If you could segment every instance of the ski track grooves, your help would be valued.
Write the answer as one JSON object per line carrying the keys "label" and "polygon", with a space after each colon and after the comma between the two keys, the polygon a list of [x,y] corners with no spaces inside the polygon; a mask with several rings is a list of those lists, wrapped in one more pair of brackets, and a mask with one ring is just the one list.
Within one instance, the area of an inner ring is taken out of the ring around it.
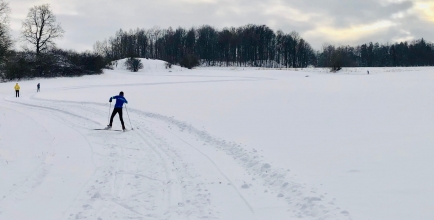
{"label": "ski track grooves", "polygon": [[269,80],[274,80],[270,78],[261,78],[241,77],[236,77],[239,78],[245,78],[243,79],[237,79],[217,80],[204,80],[200,81],[200,80],[196,81],[192,81],[174,82],[169,82],[149,83],[139,83],[121,84],[101,85],[91,85],[79,86],[67,87],[57,88],[60,89],[65,90],[82,89],[100,87],[112,87],[133,86],[153,86],[162,85],[181,84],[202,83],[208,83],[229,82],[235,82],[248,81]]}
{"label": "ski track grooves", "polygon": [[[212,164],[222,177],[228,181],[233,189],[251,212],[255,213],[254,209],[235,183],[219,167],[213,159],[185,138],[197,139],[230,156],[250,174],[256,178],[262,184],[285,196],[289,211],[294,213],[294,217],[313,219],[350,219],[345,210],[341,212],[331,203],[327,202],[325,197],[312,192],[296,182],[289,181],[285,171],[271,167],[268,163],[260,160],[257,152],[246,152],[240,145],[217,138],[205,131],[197,129],[191,125],[167,116],[129,108],[131,114],[135,120],[136,129],[123,135],[137,136],[139,141],[127,147],[89,139],[87,135],[99,135],[98,132],[89,131],[89,126],[101,126],[100,121],[105,121],[107,112],[101,108],[108,105],[92,102],[78,102],[62,100],[53,100],[37,98],[32,95],[28,103],[14,101],[4,98],[7,102],[48,112],[59,121],[66,123],[80,133],[87,141],[92,151],[92,161],[96,168],[92,176],[77,195],[74,203],[65,214],[65,219],[97,218],[114,215],[120,219],[127,218],[149,218],[166,219],[189,218],[193,214],[198,218],[217,218],[208,203],[210,196],[202,195],[193,197],[186,189],[187,185],[181,186],[186,182],[197,187],[204,182],[194,179],[195,174],[189,168],[188,161],[184,161],[170,144],[166,142],[164,138],[176,138],[201,155]],[[139,177],[159,184],[150,183],[151,192],[141,192],[137,191],[128,198],[135,198],[143,195],[147,197],[163,197],[162,201],[144,201],[145,208],[135,207],[121,202],[128,196],[126,190],[130,184],[140,186]],[[144,160],[141,156],[151,158],[154,164],[147,163],[164,171],[164,175],[157,176],[148,168],[149,175],[140,173],[143,171],[126,171],[136,163],[140,163]],[[110,184],[110,191],[108,195],[104,194],[104,187],[95,187],[95,181],[101,185]],[[149,122],[165,132],[156,133],[147,127]],[[191,210],[183,212],[179,207],[185,205],[188,196]],[[104,166],[94,157],[105,158],[111,161],[108,165]],[[179,133],[166,129],[164,125],[174,126],[179,129]],[[113,137],[123,140],[121,134],[107,134],[107,137]],[[241,80],[215,80],[213,81],[195,81],[193,82],[239,81]],[[172,84],[174,83],[147,83],[136,85]],[[97,152],[97,148],[111,148],[107,151]],[[71,89],[88,88],[84,87],[70,87],[61,89]],[[151,150],[152,155],[148,155],[147,150]],[[91,196],[90,201],[85,195]],[[175,82],[179,83],[193,83],[191,82]],[[132,154],[138,158],[131,158]],[[85,203],[90,204],[77,207]]]}
{"label": "ski track grooves", "polygon": [[226,176],[218,166],[209,156],[205,154],[201,151],[189,143],[172,132],[164,128],[161,129],[163,129],[167,132],[171,133],[174,136],[186,144],[199,153],[208,159],[214,166],[225,179],[231,184],[232,188],[236,191],[238,195],[244,202],[251,212],[255,212],[254,211],[252,207],[239,191],[235,186],[231,180]]}
{"label": "ski track grooves", "polygon": [[[23,195],[22,194],[26,193],[26,186],[30,186],[30,188],[33,188],[41,183],[41,181],[45,176],[47,172],[50,168],[52,166],[45,164],[44,165],[43,159],[41,159],[36,167],[31,171],[29,173],[28,177],[24,180],[18,183],[16,183],[17,187],[7,193],[2,197],[0,199],[0,203],[4,201],[6,197],[8,199],[11,195],[15,195],[15,197],[19,197]],[[54,141],[54,137],[50,142],[50,148],[51,149],[46,152],[42,152],[41,155],[47,157],[50,153],[48,152],[53,152],[52,147]],[[19,113],[24,115],[29,119],[37,123],[34,119],[25,113],[21,112]],[[16,110],[8,107],[2,106],[2,108],[7,109],[11,111],[15,111]],[[45,126],[41,125],[44,128],[45,132],[49,132]]]}
{"label": "ski track grooves", "polygon": [[[162,183],[170,190],[162,190],[166,196],[164,196],[165,200],[164,210],[157,212],[165,215],[173,213],[170,206],[175,206],[175,204],[178,200],[172,200],[172,195],[174,191],[180,192],[179,186],[175,186],[174,182],[180,182],[173,171],[174,169],[169,167],[169,160],[173,160],[170,156],[164,153],[164,151],[159,150],[158,140],[154,137],[145,133],[137,133],[146,144],[144,145],[139,145],[143,148],[147,146],[158,155],[166,173],[166,180],[162,181],[154,178],[143,175],[130,174],[136,176],[143,176],[148,179]],[[138,150],[135,148],[127,148],[116,146],[117,152],[120,156],[117,157],[118,161],[112,163],[114,169],[108,169],[114,171],[112,180],[110,181],[112,200],[111,198],[112,205],[109,205],[98,213],[103,216],[105,211],[115,210],[120,207],[134,213],[140,217],[145,215],[122,203],[119,199],[123,196],[123,191],[125,184],[124,172],[123,171],[125,167],[125,154],[124,149]],[[74,113],[74,109],[78,109],[82,112],[85,111],[101,115],[105,115],[105,112],[96,109],[81,105],[77,107],[76,103],[66,103],[67,109],[69,110],[63,110],[62,105],[59,109],[59,102],[51,102],[44,99],[45,103],[37,104],[32,104],[17,102],[6,100],[12,103],[21,105],[50,113],[56,113],[52,115],[63,123],[67,123],[74,127],[81,128],[86,128],[86,127],[72,123],[68,120],[58,115],[59,114],[63,114],[69,117],[72,116],[72,120],[81,119],[79,120],[90,121],[97,125],[97,122],[90,119],[90,117],[87,117]],[[82,212],[78,212],[74,217],[78,219],[86,217]],[[159,216],[158,219],[167,219],[168,217]],[[162,206],[156,204],[156,207],[162,208]],[[85,205],[85,209],[90,205]],[[98,155],[98,153],[94,153],[94,155]],[[162,196],[154,196],[158,198]]]}

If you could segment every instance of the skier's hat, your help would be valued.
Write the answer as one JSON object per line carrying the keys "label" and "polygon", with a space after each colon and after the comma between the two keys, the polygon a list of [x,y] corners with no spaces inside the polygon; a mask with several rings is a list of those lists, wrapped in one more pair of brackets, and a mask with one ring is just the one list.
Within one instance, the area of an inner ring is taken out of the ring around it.
{"label": "skier's hat", "polygon": [[119,94],[120,96],[124,96],[124,92],[122,90]]}

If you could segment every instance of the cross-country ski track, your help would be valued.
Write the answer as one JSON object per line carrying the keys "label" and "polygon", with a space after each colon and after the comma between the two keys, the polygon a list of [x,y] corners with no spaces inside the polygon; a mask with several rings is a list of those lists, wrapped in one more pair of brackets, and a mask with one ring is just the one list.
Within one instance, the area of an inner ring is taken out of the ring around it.
{"label": "cross-country ski track", "polygon": [[[318,68],[276,70],[238,67],[205,67],[189,70],[176,66],[166,70],[163,60],[142,59],[145,68],[135,74],[123,69],[121,60],[113,70],[104,70],[104,74],[67,78],[46,78],[20,80],[20,98],[15,97],[14,81],[0,83],[0,220],[60,220],[93,219],[98,220],[159,219],[285,220],[289,219],[318,220],[379,220],[434,219],[434,179],[432,174],[434,133],[433,67],[385,68],[347,68],[337,73]],[[94,129],[105,129],[114,105],[108,99],[124,91],[128,102],[123,109],[123,118],[128,131],[122,133],[118,115],[114,118],[112,131]],[[40,82],[41,92],[35,91]]]}
{"label": "cross-country ski track", "polygon": [[[236,143],[224,140],[195,127],[187,122],[178,121],[171,117],[131,108],[124,109],[124,118],[129,132],[92,130],[106,126],[109,103],[81,102],[38,98],[37,93],[17,99],[12,96],[5,97],[0,106],[3,112],[2,119],[2,138],[9,137],[10,146],[19,141],[21,136],[31,134],[35,136],[32,146],[14,151],[25,154],[27,163],[31,161],[33,168],[25,172],[18,174],[12,172],[7,175],[17,175],[19,181],[10,183],[0,201],[0,215],[12,219],[50,219],[253,219],[284,219],[297,218],[318,219],[348,219],[347,212],[336,207],[331,200],[288,178],[284,169],[273,168],[255,152],[248,152]],[[232,78],[224,79],[173,82],[169,83],[214,83],[229,81],[264,80],[259,78]],[[17,161],[9,161],[6,166],[25,166]],[[75,90],[81,87],[65,87],[60,90]],[[127,116],[133,121],[133,131]],[[2,152],[2,156],[7,160],[7,152]],[[104,85],[108,87],[119,87],[119,85]],[[19,123],[19,130],[11,129],[16,128]]]}

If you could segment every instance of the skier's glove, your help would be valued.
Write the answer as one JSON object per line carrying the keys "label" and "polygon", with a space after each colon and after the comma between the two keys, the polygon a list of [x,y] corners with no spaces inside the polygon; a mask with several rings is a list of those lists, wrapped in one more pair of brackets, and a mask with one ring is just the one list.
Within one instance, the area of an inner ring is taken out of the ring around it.
{"label": "skier's glove", "polygon": [[110,97],[109,102],[112,102],[112,98],[111,99]]}

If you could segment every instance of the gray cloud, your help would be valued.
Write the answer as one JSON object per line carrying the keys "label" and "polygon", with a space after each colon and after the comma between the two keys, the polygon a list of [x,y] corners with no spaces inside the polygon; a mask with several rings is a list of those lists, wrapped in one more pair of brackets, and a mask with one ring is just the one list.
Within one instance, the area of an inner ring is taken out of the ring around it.
{"label": "gray cloud", "polygon": [[348,0],[344,1],[338,0],[328,0],[326,1],[303,1],[297,6],[307,10],[311,9],[325,17],[333,19],[335,25],[339,27],[344,27],[351,24],[370,23],[382,19],[388,19],[392,14],[410,9],[413,4],[411,1],[407,1],[394,3],[385,4],[377,0]]}
{"label": "gray cloud", "polygon": [[311,44],[315,49],[319,49],[323,43],[346,44],[353,45],[372,41],[384,43],[399,40],[425,37],[429,41],[433,40],[434,34],[428,27],[433,25],[434,19],[430,21],[419,16],[415,4],[422,2],[430,2],[426,0],[399,1],[385,0],[311,0],[307,1],[291,0],[161,0],[157,1],[145,0],[125,0],[121,1],[107,0],[64,0],[60,1],[48,0],[43,1],[27,0],[15,0],[9,3],[12,9],[11,22],[14,36],[18,38],[20,23],[25,17],[30,7],[44,3],[50,3],[57,18],[66,32],[64,38],[58,41],[59,46],[66,49],[74,49],[79,51],[90,50],[95,42],[113,36],[115,32],[121,28],[125,30],[140,28],[149,29],[157,25],[163,28],[171,27],[175,28],[180,26],[186,28],[207,24],[219,28],[232,26],[237,27],[249,24],[263,24],[267,25],[276,31],[280,29],[286,32],[296,31]]}

